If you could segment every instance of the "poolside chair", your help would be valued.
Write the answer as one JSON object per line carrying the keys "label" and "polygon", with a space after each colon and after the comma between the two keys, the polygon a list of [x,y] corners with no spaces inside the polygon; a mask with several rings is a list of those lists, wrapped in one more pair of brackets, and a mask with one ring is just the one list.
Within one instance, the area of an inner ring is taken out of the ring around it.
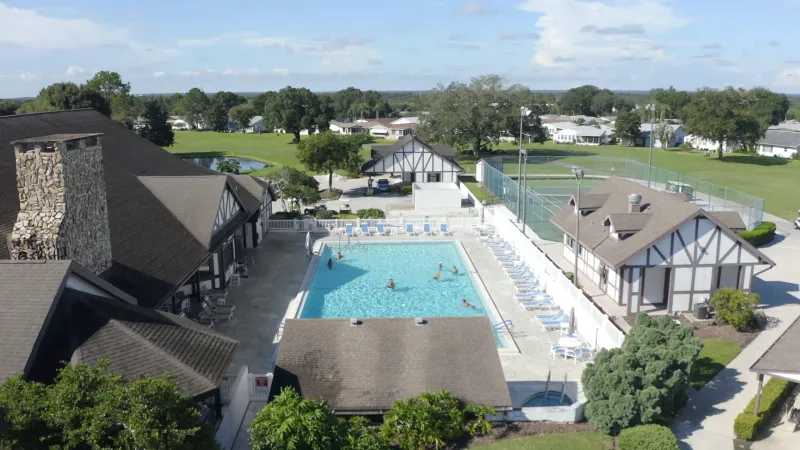
{"label": "poolside chair", "polygon": [[565,349],[565,359],[573,358],[575,364],[577,364],[578,359],[584,360],[587,353],[586,349],[580,348],[576,348],[574,349]]}
{"label": "poolside chair", "polygon": [[557,357],[565,357],[566,349],[563,347],[558,346],[550,340],[550,347],[549,356],[553,356],[552,357],[554,361]]}
{"label": "poolside chair", "polygon": [[446,223],[442,223],[440,224],[439,233],[442,235],[447,235],[452,236],[453,234],[448,228]]}
{"label": "poolside chair", "polygon": [[424,223],[423,226],[423,234],[429,236],[433,235],[432,229],[430,223]]}
{"label": "poolside chair", "polygon": [[236,307],[235,305],[225,306],[217,305],[210,301],[206,300],[205,299],[204,303],[211,311],[213,313],[217,315],[228,315],[228,314],[232,315],[233,311],[235,311]]}
{"label": "poolside chair", "polygon": [[542,291],[530,291],[532,292],[520,293],[514,295],[515,300],[522,302],[525,301],[530,301],[543,302],[545,301],[552,302],[552,297]]}
{"label": "poolside chair", "polygon": [[208,318],[220,320],[223,319],[230,321],[233,315],[233,309],[227,312],[216,312],[210,308],[208,303],[204,302],[203,306],[203,310],[200,315]]}
{"label": "poolside chair", "polygon": [[544,289],[539,285],[533,282],[531,283],[520,283],[514,285],[515,291],[515,295],[523,293],[528,293],[533,292],[544,293]]}
{"label": "poolside chair", "polygon": [[382,223],[378,223],[376,226],[377,231],[377,235],[386,236],[390,235],[390,233],[385,229],[385,225]]}
{"label": "poolside chair", "polygon": [[345,234],[349,237],[355,236],[354,235],[353,224],[349,223],[345,225]]}
{"label": "poolside chair", "polygon": [[416,233],[413,223],[409,223],[407,224],[406,225],[406,232],[405,234],[416,236],[417,235],[417,231]]}
{"label": "poolside chair", "polygon": [[520,264],[508,265],[503,265],[503,269],[508,275],[514,274],[533,273],[525,264],[519,263]]}
{"label": "poolside chair", "polygon": [[554,320],[550,321],[538,321],[543,331],[549,331],[558,330],[569,326],[568,322],[564,320]]}
{"label": "poolside chair", "polygon": [[508,277],[515,283],[528,284],[534,284],[537,280],[534,274],[528,270],[524,270],[526,271],[507,273]]}
{"label": "poolside chair", "polygon": [[525,311],[532,311],[537,310],[550,309],[556,306],[552,302],[547,300],[541,301],[523,301],[519,302],[521,309]]}
{"label": "poolside chair", "polygon": [[558,313],[552,314],[538,314],[533,317],[533,321],[537,323],[559,321],[564,319],[568,319],[568,317],[563,310],[559,309]]}
{"label": "poolside chair", "polygon": [[360,234],[363,236],[366,236],[372,234],[369,228],[368,224],[364,223],[365,224],[361,224],[360,230]]}

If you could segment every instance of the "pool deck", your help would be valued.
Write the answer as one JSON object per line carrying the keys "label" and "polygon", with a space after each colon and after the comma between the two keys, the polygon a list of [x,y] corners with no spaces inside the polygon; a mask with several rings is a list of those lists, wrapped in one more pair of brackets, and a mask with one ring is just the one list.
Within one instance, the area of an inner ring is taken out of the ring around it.
{"label": "pool deck", "polygon": [[[248,251],[247,256],[252,256],[254,263],[249,269],[249,277],[241,280],[241,285],[229,287],[228,303],[237,306],[232,320],[219,326],[217,330],[240,341],[226,374],[235,375],[242,365],[248,365],[251,373],[264,373],[270,370],[275,357],[276,341],[280,324],[287,315],[293,317],[302,296],[298,294],[309,271],[309,259],[305,251],[305,235],[301,233],[269,233],[260,248]],[[370,236],[357,238],[361,242],[393,242],[460,241],[503,320],[511,320],[514,326],[512,335],[520,353],[510,354],[500,351],[500,359],[509,388],[513,406],[518,409],[533,394],[542,390],[549,371],[551,378],[550,389],[559,390],[566,375],[568,383],[567,393],[575,400],[584,363],[548,358],[550,340],[557,341],[561,335],[557,332],[544,332],[533,321],[533,312],[522,311],[513,297],[513,285],[491,252],[468,230],[458,230],[451,236]],[[246,431],[257,408],[252,408],[246,417],[234,448],[246,448],[247,440]],[[312,235],[313,241],[338,242],[338,236]]]}

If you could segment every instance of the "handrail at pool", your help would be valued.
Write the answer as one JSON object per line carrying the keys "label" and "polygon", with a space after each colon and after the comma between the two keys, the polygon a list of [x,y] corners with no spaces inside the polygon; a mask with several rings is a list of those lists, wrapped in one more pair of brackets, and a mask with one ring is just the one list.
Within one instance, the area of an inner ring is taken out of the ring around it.
{"label": "handrail at pool", "polygon": [[393,230],[399,229],[404,230],[407,224],[413,224],[415,228],[422,230],[424,224],[430,224],[433,231],[438,232],[441,224],[446,224],[448,229],[468,229],[480,224],[480,217],[432,217],[428,218],[402,218],[380,219],[321,219],[267,220],[267,226],[269,230],[277,232],[294,232],[333,233],[344,228],[346,224],[351,224],[355,231],[360,231],[361,224],[366,224],[373,232],[379,223],[386,227]]}

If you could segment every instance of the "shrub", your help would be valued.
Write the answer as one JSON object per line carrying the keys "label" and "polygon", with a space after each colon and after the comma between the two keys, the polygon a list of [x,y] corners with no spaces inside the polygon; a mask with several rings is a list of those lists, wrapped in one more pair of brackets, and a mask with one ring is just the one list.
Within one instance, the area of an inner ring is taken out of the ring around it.
{"label": "shrub", "polygon": [[373,428],[366,427],[368,422],[366,418],[359,416],[355,416],[346,421],[341,419],[346,429],[346,435],[343,443],[342,450],[390,450],[389,443]]}
{"label": "shrub", "polygon": [[385,214],[383,210],[375,208],[365,208],[367,209],[362,209],[357,212],[357,216],[362,219],[385,219]]}
{"label": "shrub", "polygon": [[674,415],[684,402],[693,363],[702,348],[702,341],[693,335],[692,329],[674,322],[667,315],[656,319],[646,314],[640,314],[621,348],[600,351],[593,363],[588,364],[581,377],[588,402],[585,412],[589,422],[599,431],[609,434],[616,434],[623,429],[640,424],[652,423],[663,415]]}
{"label": "shrub", "polygon": [[572,272],[565,272],[564,274],[569,281],[574,281],[574,273]]}
{"label": "shrub", "polygon": [[332,219],[334,215],[334,211],[329,210],[324,208],[317,210],[316,215],[315,217],[320,220],[323,220]]}
{"label": "shrub", "polygon": [[412,186],[410,185],[405,185],[400,187],[400,193],[403,195],[411,195],[413,190]]}
{"label": "shrub", "polygon": [[622,430],[619,437],[618,446],[618,450],[679,450],[677,440],[671,430],[665,426],[654,424],[643,425]]}
{"label": "shrub", "polygon": [[710,306],[716,309],[716,315],[715,320],[719,323],[732,325],[737,331],[742,331],[748,328],[754,322],[754,312],[760,301],[760,294],[743,291],[732,288],[727,288],[716,291],[709,302]]}
{"label": "shrub", "polygon": [[358,219],[358,215],[356,214],[352,214],[347,213],[343,214],[334,214],[331,218],[336,219],[351,220]]}
{"label": "shrub", "polygon": [[285,220],[302,219],[302,214],[298,211],[288,211],[290,212],[280,211],[282,212],[277,212],[271,215],[269,219],[272,220]]}
{"label": "shrub", "polygon": [[758,247],[769,243],[775,238],[776,224],[772,222],[762,222],[760,225],[749,231],[739,231],[737,234],[752,245]]}
{"label": "shrub", "polygon": [[284,388],[278,396],[257,413],[249,429],[250,434],[251,448],[255,450],[278,450],[299,449],[318,450],[340,448],[344,440],[345,427],[329,409],[327,402],[301,398],[297,392],[290,388]]}
{"label": "shrub", "polygon": [[447,442],[453,441],[461,437],[464,431],[464,413],[458,400],[447,392],[443,391],[437,394],[427,392],[417,397],[395,402],[391,410],[385,415],[381,433],[387,441],[397,443],[402,450],[416,450],[429,447],[440,448],[444,447]]}
{"label": "shrub", "polygon": [[758,415],[754,415],[756,398],[751,399],[744,412],[738,415],[734,422],[734,432],[737,437],[741,439],[752,440],[763,427],[767,425],[772,414],[778,410],[782,400],[794,385],[793,383],[779,378],[772,378],[763,386]]}

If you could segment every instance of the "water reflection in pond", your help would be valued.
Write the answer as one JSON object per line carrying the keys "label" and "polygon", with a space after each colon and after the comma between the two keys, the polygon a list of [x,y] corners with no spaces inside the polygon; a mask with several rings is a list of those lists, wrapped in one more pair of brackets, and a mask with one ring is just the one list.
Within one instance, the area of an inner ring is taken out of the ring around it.
{"label": "water reflection in pond", "polygon": [[216,171],[218,163],[225,160],[234,160],[239,162],[241,172],[246,172],[263,168],[268,167],[268,164],[256,161],[238,157],[194,157],[190,158],[184,158],[187,160]]}

